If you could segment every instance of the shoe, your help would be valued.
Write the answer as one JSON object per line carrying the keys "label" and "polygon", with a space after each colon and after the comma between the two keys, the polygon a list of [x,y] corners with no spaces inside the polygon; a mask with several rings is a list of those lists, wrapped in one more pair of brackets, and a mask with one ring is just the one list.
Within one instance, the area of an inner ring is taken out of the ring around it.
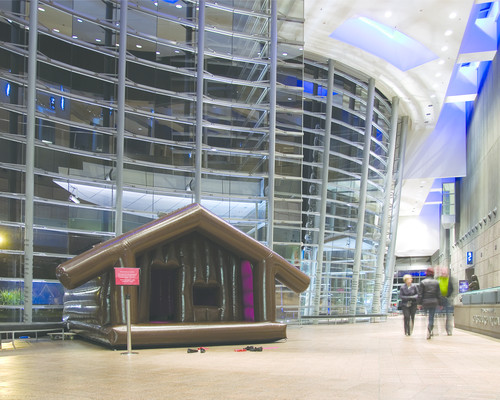
{"label": "shoe", "polygon": [[261,347],[248,346],[246,347],[245,348],[246,352],[247,351],[262,352],[263,348]]}
{"label": "shoe", "polygon": [[447,331],[447,335],[450,336],[452,336],[452,332],[451,331]]}
{"label": "shoe", "polygon": [[427,340],[430,340],[432,336],[432,332],[428,330],[427,333],[427,338],[426,336]]}

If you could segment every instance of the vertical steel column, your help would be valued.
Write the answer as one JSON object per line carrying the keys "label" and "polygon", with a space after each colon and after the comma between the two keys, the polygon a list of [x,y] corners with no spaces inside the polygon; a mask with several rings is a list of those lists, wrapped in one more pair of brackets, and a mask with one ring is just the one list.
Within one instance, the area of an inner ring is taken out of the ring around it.
{"label": "vertical steel column", "polygon": [[364,225],[366,205],[367,188],[370,157],[370,152],[374,103],[375,87],[375,81],[371,77],[368,82],[368,92],[366,108],[366,112],[364,136],[364,142],[362,168],[360,179],[360,187],[358,213],[356,236],[356,244],[353,268],[351,288],[351,295],[350,314],[356,314],[356,309],[358,293],[359,277],[361,266],[361,260],[363,243]]}
{"label": "vertical steel column", "polygon": [[34,176],[35,154],[35,117],[37,62],[37,22],[38,0],[32,0],[30,3],[29,26],[28,63],[27,109],[26,146],[25,198],[25,218],[24,241],[24,304],[23,321],[26,323],[32,323],[32,299],[33,263],[33,253],[34,197]]}
{"label": "vertical steel column", "polygon": [[118,72],[118,80],[117,103],[118,107],[117,112],[117,126],[116,149],[116,194],[115,217],[115,233],[117,237],[123,233],[123,172],[124,168],[123,164],[124,156],[124,136],[125,114],[126,71],[127,32],[127,14],[128,0],[121,0],[120,7],[120,28],[119,49]]}
{"label": "vertical steel column", "polygon": [[[320,217],[319,226],[318,250],[316,256],[315,290],[314,305],[314,315],[319,315],[320,307],[321,288],[323,264],[323,259],[326,217],[329,167],[329,161],[331,134],[331,122],[333,97],[334,75],[334,66],[333,62],[330,58],[328,61],[328,77],[327,90],[326,107],[325,128],[323,148],[322,182],[321,191]],[[314,319],[316,324],[318,319]]]}
{"label": "vertical steel column", "polygon": [[197,89],[196,112],[196,136],[195,140],[196,144],[195,153],[195,173],[194,186],[195,202],[201,204],[202,159],[203,133],[203,114],[204,70],[204,63],[205,21],[205,0],[199,0],[198,23],[197,61]]}
{"label": "vertical steel column", "polygon": [[273,229],[274,227],[274,212],[275,180],[275,152],[276,130],[276,101],[277,79],[277,0],[271,0],[271,18],[270,59],[271,63],[270,68],[270,89],[269,129],[269,145],[268,168],[268,216],[267,239],[267,244],[270,249],[273,249],[274,235]]}
{"label": "vertical steel column", "polygon": [[[398,122],[398,116],[399,98],[395,96],[392,100],[392,110],[389,137],[389,145],[384,190],[384,198],[381,221],[381,232],[378,250],[377,254],[375,282],[372,309],[372,313],[380,313],[381,305],[382,287],[384,271],[384,261],[386,250],[388,230],[390,219],[390,211],[391,191],[393,179],[393,170],[394,164]],[[395,240],[395,236],[391,239]]]}
{"label": "vertical steel column", "polygon": [[401,131],[398,158],[399,156],[399,166],[394,189],[394,198],[391,225],[391,230],[392,238],[389,244],[386,260],[384,286],[382,300],[382,312],[386,313],[387,312],[391,297],[395,264],[395,253],[397,233],[402,186],[403,176],[406,141],[409,120],[407,116],[403,116],[401,122]]}

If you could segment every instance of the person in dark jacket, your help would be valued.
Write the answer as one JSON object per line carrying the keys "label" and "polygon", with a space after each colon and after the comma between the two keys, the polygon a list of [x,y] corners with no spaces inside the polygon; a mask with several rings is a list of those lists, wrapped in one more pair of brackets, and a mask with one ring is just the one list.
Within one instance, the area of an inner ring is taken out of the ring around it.
{"label": "person in dark jacket", "polygon": [[428,314],[428,318],[427,339],[430,340],[433,334],[434,318],[436,309],[441,303],[441,296],[440,287],[438,281],[434,279],[434,269],[430,266],[426,271],[426,278],[420,281],[418,299],[419,307],[423,308]]}
{"label": "person in dark jacket", "polygon": [[406,274],[402,277],[405,283],[401,286],[399,296],[401,303],[404,319],[404,330],[406,336],[410,336],[413,330],[415,314],[417,309],[418,291],[417,287],[412,282],[412,277],[410,274]]}

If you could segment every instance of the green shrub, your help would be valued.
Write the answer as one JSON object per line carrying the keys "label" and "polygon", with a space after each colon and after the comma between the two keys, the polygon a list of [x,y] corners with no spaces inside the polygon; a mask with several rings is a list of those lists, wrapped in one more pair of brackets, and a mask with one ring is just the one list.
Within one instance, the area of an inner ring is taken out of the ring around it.
{"label": "green shrub", "polygon": [[16,289],[14,290],[0,290],[0,305],[22,305],[24,302],[23,293],[20,289]]}

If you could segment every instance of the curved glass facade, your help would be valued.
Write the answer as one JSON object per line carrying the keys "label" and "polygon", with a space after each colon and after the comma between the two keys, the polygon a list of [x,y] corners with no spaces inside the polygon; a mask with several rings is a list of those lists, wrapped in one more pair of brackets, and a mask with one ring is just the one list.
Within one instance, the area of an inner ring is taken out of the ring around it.
{"label": "curved glass facade", "polygon": [[[373,297],[380,295],[375,288],[377,257],[383,221],[384,185],[387,176],[391,104],[379,91],[369,100],[369,84],[335,67],[326,192],[326,213],[321,211],[323,194],[328,61],[304,54],[303,1],[291,0],[135,1],[67,0],[44,1],[0,0],[0,229],[4,240],[0,245],[0,294],[5,298],[0,305],[0,321],[50,321],[60,319],[62,296],[55,277],[55,266],[103,241],[199,199],[202,205],[296,264],[314,279],[308,291],[299,297],[281,286],[278,291],[278,317],[283,320],[296,320],[300,314],[351,313],[351,289],[354,275],[357,312],[371,312]],[[38,3],[36,12],[37,49],[29,44],[30,5]],[[370,134],[369,164],[363,161],[366,117],[373,110],[368,130]],[[29,116],[34,117],[34,162],[30,166]],[[23,306],[24,282],[32,287],[32,310]],[[27,251],[26,225],[33,232],[32,251]],[[28,102],[30,89],[35,91],[35,108],[31,111]],[[30,57],[36,57],[36,73],[28,68]],[[360,211],[363,215],[361,236],[356,234]],[[356,262],[356,243],[362,243],[360,262]],[[28,86],[30,74],[36,77],[36,88]],[[126,52],[120,52],[120,43],[126,43]],[[363,166],[367,166],[367,179],[363,179]],[[360,193],[366,193],[366,201],[360,202]]]}

